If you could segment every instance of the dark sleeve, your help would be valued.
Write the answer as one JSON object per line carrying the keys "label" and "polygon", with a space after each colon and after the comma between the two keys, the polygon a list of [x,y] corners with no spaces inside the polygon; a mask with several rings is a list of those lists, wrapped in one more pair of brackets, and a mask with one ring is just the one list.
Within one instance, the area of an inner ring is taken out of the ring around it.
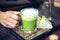
{"label": "dark sleeve", "polygon": [[11,29],[10,29],[3,27],[0,23],[0,40],[24,40],[22,37],[17,34]]}

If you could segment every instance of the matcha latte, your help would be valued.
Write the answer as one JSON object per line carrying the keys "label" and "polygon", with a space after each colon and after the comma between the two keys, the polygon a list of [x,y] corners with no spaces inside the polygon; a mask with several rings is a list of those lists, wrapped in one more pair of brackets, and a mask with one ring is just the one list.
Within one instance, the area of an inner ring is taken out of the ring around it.
{"label": "matcha latte", "polygon": [[33,8],[27,8],[23,9],[20,11],[21,13],[22,25],[22,26],[24,30],[24,31],[29,32],[30,32],[34,31],[37,26],[37,18],[39,11],[37,9]]}

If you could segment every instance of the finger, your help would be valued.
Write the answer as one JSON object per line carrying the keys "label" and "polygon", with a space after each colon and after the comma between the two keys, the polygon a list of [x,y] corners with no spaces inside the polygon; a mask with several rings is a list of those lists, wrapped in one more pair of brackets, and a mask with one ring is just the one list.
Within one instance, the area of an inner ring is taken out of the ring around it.
{"label": "finger", "polygon": [[18,21],[11,18],[8,18],[4,20],[14,24],[17,24]]}
{"label": "finger", "polygon": [[12,27],[5,23],[2,23],[3,26],[8,28],[12,28]]}
{"label": "finger", "polygon": [[10,26],[3,22],[1,23],[4,27],[11,28]]}
{"label": "finger", "polygon": [[10,13],[10,16],[9,17],[13,19],[18,20],[20,18],[15,14]]}
{"label": "finger", "polygon": [[17,11],[6,11],[10,13],[19,14],[19,12]]}
{"label": "finger", "polygon": [[10,28],[15,28],[16,25],[4,20],[5,25]]}
{"label": "finger", "polygon": [[6,24],[2,22],[1,24],[2,24],[5,28]]}
{"label": "finger", "polygon": [[15,11],[12,12],[15,14],[19,14],[19,12]]}

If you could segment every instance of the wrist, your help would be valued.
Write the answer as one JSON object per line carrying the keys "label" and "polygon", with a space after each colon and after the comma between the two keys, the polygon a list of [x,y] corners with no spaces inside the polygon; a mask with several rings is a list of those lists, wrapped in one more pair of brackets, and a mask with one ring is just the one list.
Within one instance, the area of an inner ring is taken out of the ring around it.
{"label": "wrist", "polygon": [[2,23],[3,19],[4,12],[1,12],[0,10],[0,23]]}

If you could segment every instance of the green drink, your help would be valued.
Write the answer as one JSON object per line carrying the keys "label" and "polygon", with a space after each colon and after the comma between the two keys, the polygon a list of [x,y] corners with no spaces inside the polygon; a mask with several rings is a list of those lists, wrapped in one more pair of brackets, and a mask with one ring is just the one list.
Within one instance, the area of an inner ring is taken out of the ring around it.
{"label": "green drink", "polygon": [[24,30],[29,31],[27,30],[32,31],[36,28],[36,20],[38,19],[30,20],[23,20],[22,18],[22,23]]}
{"label": "green drink", "polygon": [[24,30],[25,31],[29,33],[33,31],[34,31],[37,26],[37,22],[38,10],[33,8],[26,8],[22,10],[21,13],[22,25],[22,26]]}

